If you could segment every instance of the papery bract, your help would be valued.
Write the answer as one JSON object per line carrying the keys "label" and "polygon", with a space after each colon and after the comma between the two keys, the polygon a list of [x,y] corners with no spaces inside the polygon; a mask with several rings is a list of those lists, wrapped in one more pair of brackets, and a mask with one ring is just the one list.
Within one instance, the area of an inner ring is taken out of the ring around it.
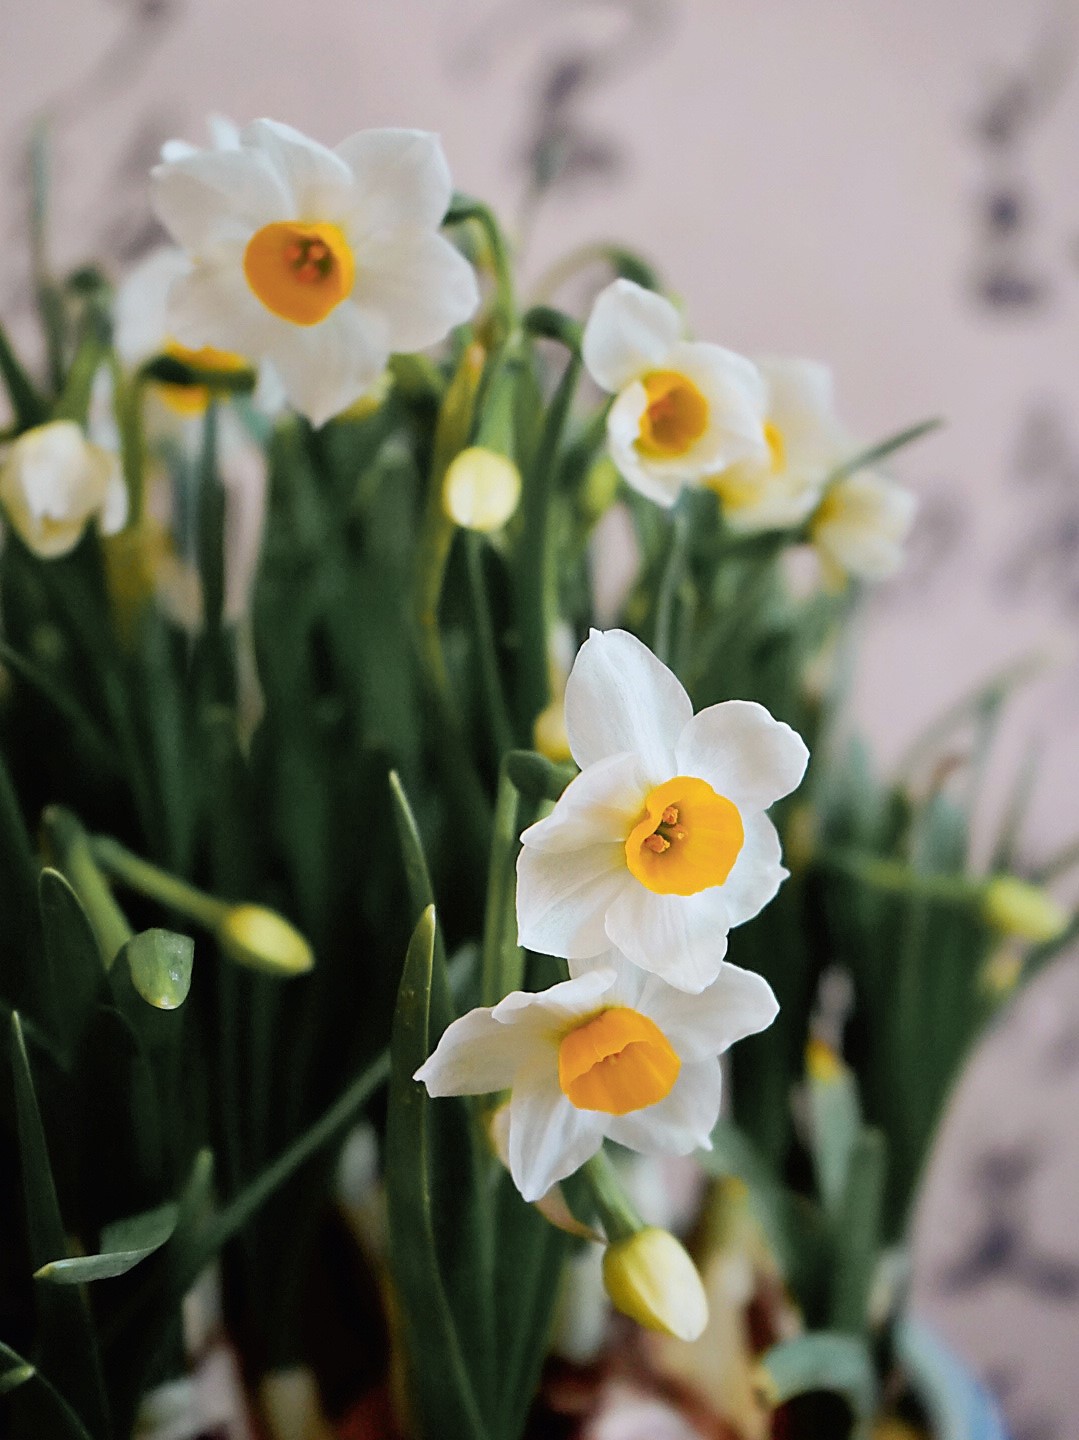
{"label": "papery bract", "polygon": [[755,365],[745,358],[716,345],[683,340],[682,319],[670,300],[621,278],[606,288],[597,298],[583,333],[583,359],[594,381],[615,396],[607,421],[608,446],[615,465],[632,487],[662,506],[673,506],[683,486],[693,485],[738,460],[767,463],[769,451],[764,431],[765,385]]}
{"label": "papery bract", "polygon": [[769,986],[759,975],[728,964],[710,987],[692,998],[610,953],[542,993],[514,992],[494,1007],[473,1010],[448,1026],[431,1058],[415,1074],[433,1096],[479,1094],[509,1089],[509,1166],[515,1183],[527,1201],[537,1201],[598,1151],[606,1137],[642,1153],[685,1154],[708,1145],[720,1108],[721,1072],[718,1056],[737,1040],[768,1027],[779,1009]]}
{"label": "papery bract", "polygon": [[764,810],[799,784],[809,755],[800,737],[756,702],[729,701],[693,715],[691,701],[676,677],[635,636],[618,630],[592,633],[579,652],[566,689],[566,727],[571,751],[582,772],[562,794],[551,815],[525,830],[518,865],[517,907],[520,943],[531,949],[581,962],[614,946],[636,964],[687,991],[700,991],[719,974],[731,928],[752,918],[774,895],[785,875],[777,832]]}

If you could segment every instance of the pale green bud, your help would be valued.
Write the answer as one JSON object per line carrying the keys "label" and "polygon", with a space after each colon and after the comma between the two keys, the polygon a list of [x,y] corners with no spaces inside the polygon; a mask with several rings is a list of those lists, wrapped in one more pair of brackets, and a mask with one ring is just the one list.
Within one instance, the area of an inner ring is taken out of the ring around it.
{"label": "pale green bud", "polygon": [[686,1250],[671,1233],[656,1227],[645,1227],[632,1235],[609,1245],[603,1257],[603,1281],[609,1297],[617,1309],[645,1327],[687,1341],[695,1340],[703,1333],[708,1321],[708,1302],[698,1271]]}
{"label": "pale green bud", "polygon": [[1049,942],[1060,938],[1070,925],[1073,916],[1043,888],[1010,875],[999,875],[990,880],[983,893],[983,916],[991,926],[1004,933],[1037,943]]}

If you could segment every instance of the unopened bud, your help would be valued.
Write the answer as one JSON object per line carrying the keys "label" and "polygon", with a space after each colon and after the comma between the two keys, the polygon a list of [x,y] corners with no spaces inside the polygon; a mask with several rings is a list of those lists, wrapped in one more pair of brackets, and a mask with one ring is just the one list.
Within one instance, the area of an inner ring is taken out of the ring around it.
{"label": "unopened bud", "polygon": [[314,955],[308,942],[294,926],[273,910],[252,904],[240,904],[228,908],[216,928],[217,937],[227,955],[237,963],[276,975],[294,975],[308,972],[314,965]]}
{"label": "unopened bud", "polygon": [[565,722],[565,707],[563,697],[559,697],[547,706],[537,717],[534,724],[533,745],[535,750],[553,763],[560,764],[572,759]]}
{"label": "unopened bud", "polygon": [[486,533],[500,529],[516,511],[521,491],[521,477],[517,466],[505,455],[481,446],[472,446],[460,452],[448,466],[443,487],[443,505],[446,513],[458,526]]}
{"label": "unopened bud", "polygon": [[1003,933],[1037,943],[1050,942],[1060,938],[1070,925],[1073,916],[1043,888],[1010,875],[999,875],[988,882],[983,893],[983,916],[990,925]]}
{"label": "unopened bud", "polygon": [[647,1227],[607,1247],[603,1260],[604,1285],[615,1308],[645,1327],[687,1341],[695,1340],[703,1333],[708,1321],[708,1303],[702,1282],[692,1259],[677,1239],[667,1231],[656,1227]]}

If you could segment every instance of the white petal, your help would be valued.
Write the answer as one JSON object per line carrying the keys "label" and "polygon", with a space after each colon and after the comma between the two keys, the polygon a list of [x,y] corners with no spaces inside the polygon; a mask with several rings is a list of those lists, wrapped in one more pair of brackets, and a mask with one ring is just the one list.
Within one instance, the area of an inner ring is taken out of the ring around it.
{"label": "white petal", "polygon": [[267,156],[250,148],[232,151],[198,151],[188,157],[157,166],[151,173],[151,200],[156,214],[177,242],[194,255],[222,240],[246,241],[255,230],[272,221],[295,218],[291,197],[274,171]]}
{"label": "white petal", "polygon": [[641,1153],[685,1155],[699,1148],[710,1148],[710,1136],[719,1115],[722,1091],[722,1072],[718,1061],[714,1056],[694,1063],[684,1063],[675,1084],[668,1095],[656,1104],[623,1116],[613,1117],[606,1127],[609,1138]]}
{"label": "white petal", "polygon": [[652,468],[681,474],[688,479],[697,480],[739,460],[768,457],[769,452],[764,433],[767,391],[763,378],[754,363],[745,357],[714,344],[685,342],[675,347],[669,359],[670,368],[686,375],[699,389],[708,403],[708,424],[703,434],[683,455],[669,460],[649,462]]}
{"label": "white petal", "polygon": [[316,426],[321,425],[366,393],[381,375],[390,354],[384,329],[375,317],[366,316],[346,300],[318,325],[307,327],[285,325],[266,354],[280,378],[291,403]]}
{"label": "white petal", "polygon": [[199,262],[187,273],[176,277],[169,292],[167,318],[169,332],[182,344],[195,348],[206,344],[257,360],[273,348],[276,337],[299,329],[271,313],[250,290],[243,272],[241,248],[236,243],[219,246],[210,258]]}
{"label": "white petal", "polygon": [[510,1104],[510,1134],[509,1155],[511,1176],[527,1202],[536,1202],[555,1184],[574,1172],[602,1146],[606,1117],[600,1112],[579,1110],[566,1099],[558,1085],[556,1060],[552,1057],[546,1063],[538,1062],[524,1066],[515,1077]]}
{"label": "white petal", "polygon": [[118,458],[105,452],[100,452],[105,456],[106,466],[105,493],[100,507],[99,518],[100,530],[106,535],[112,535],[122,530],[127,523],[129,507],[129,495]]}
{"label": "white petal", "polygon": [[334,152],[289,126],[269,119],[259,119],[244,128],[240,136],[241,145],[264,155],[290,198],[290,210],[276,218],[315,221],[337,221],[346,215],[350,201],[353,179],[350,169]]}
{"label": "white petal", "polygon": [[519,1026],[523,1024],[546,1032],[557,1031],[568,1021],[589,1015],[601,999],[612,991],[617,979],[617,972],[607,957],[567,981],[560,982],[541,992],[516,991],[508,995],[494,1007],[492,1013],[503,1026]]}
{"label": "white petal", "polygon": [[552,813],[526,829],[521,836],[524,846],[549,852],[575,850],[597,843],[623,843],[642,815],[649,785],[642,772],[641,762],[635,754],[611,755],[591,765],[572,780],[556,803]]}
{"label": "white petal", "polygon": [[598,385],[615,393],[647,371],[660,367],[683,332],[682,318],[669,300],[626,279],[618,279],[602,291],[595,302],[584,331],[582,349],[586,368]]}
{"label": "white petal", "polygon": [[355,179],[357,202],[350,223],[353,234],[370,234],[403,226],[437,227],[442,221],[450,203],[453,183],[439,137],[431,132],[403,129],[374,129],[356,133],[336,147],[336,154],[350,167]]}
{"label": "white petal", "polygon": [[604,928],[604,915],[610,904],[633,879],[626,866],[624,844],[596,845],[570,852],[545,852],[523,847],[517,859],[517,912],[520,944],[533,951],[574,959],[592,957],[610,948]]}
{"label": "white petal", "polygon": [[799,786],[808,761],[808,748],[790,726],[773,718],[764,706],[751,701],[728,701],[706,708],[689,719],[676,744],[677,772],[706,780],[720,794],[731,800],[744,815],[764,809]]}
{"label": "white petal", "polygon": [[466,259],[440,233],[417,231],[400,231],[357,247],[357,274],[351,300],[363,313],[378,317],[393,353],[420,350],[443,339],[450,329],[471,317],[480,301],[475,272]]}
{"label": "white petal", "polygon": [[803,359],[767,357],[757,361],[758,368],[765,379],[768,391],[768,418],[784,432],[784,440],[792,428],[801,431],[812,429],[828,434],[832,438],[838,438],[839,432],[834,413],[834,381],[830,368],[818,362]]}
{"label": "white petal", "polygon": [[770,986],[761,975],[724,961],[716,980],[699,994],[691,995],[666,984],[657,977],[648,978],[638,1006],[655,1021],[682,1060],[691,1063],[720,1055],[740,1039],[767,1029],[778,1012],[778,1003]]}
{"label": "white petal", "polygon": [[114,337],[117,351],[127,365],[134,366],[160,351],[169,337],[168,298],[173,283],[191,270],[191,263],[181,250],[171,246],[163,246],[154,250],[134,267],[119,286],[114,311]]}
{"label": "white petal", "polygon": [[635,964],[680,989],[697,994],[716,979],[727,948],[728,913],[723,898],[723,887],[713,887],[692,896],[664,895],[654,893],[636,881],[624,888],[607,910],[605,924],[607,939]]}
{"label": "white petal", "polygon": [[618,395],[608,414],[607,423],[608,448],[612,462],[629,485],[654,503],[669,509],[676,501],[684,485],[681,475],[654,468],[637,450],[636,443],[640,434],[640,420],[647,406],[647,395],[642,384],[632,383]]}
{"label": "white petal", "polygon": [[640,756],[653,785],[673,776],[674,746],[692,714],[692,703],[678,679],[641,641],[624,630],[593,631],[579,651],[566,687],[565,706],[566,728],[572,755],[582,769],[608,756],[631,751]]}
{"label": "white petal", "polygon": [[413,1077],[425,1084],[431,1096],[486,1094],[509,1087],[518,1068],[526,1057],[527,1037],[494,1019],[490,1009],[477,1008],[451,1023],[441,1037],[434,1052]]}
{"label": "white petal", "polygon": [[834,484],[827,493],[812,527],[813,540],[826,556],[842,571],[872,580],[886,579],[898,569],[902,561],[902,547],[915,517],[918,502],[913,494],[883,477],[870,472],[859,472]]}
{"label": "white petal", "polygon": [[733,928],[753,918],[772,900],[788,873],[781,863],[781,847],[779,837],[774,825],[767,815],[760,813],[743,818],[745,834],[742,849],[727,879],[720,888],[729,926]]}

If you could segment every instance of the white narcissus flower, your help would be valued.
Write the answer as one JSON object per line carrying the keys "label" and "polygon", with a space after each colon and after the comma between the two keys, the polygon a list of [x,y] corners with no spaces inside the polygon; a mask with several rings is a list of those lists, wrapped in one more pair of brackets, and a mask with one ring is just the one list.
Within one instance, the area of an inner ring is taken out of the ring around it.
{"label": "white narcissus flower", "polygon": [[842,587],[848,575],[873,581],[888,578],[900,569],[903,559],[903,547],[916,515],[917,499],[911,492],[874,472],[860,471],[839,480],[829,487],[810,524],[810,535],[820,559],[826,582],[834,588]]}
{"label": "white narcissus flower", "polygon": [[88,441],[75,421],[57,420],[32,428],[17,438],[0,465],[0,500],[9,521],[27,547],[41,558],[59,558],[75,548],[91,520],[96,521],[103,534],[114,534],[125,526],[128,510],[128,495],[116,455]]}
{"label": "white narcissus flower", "polygon": [[740,460],[766,463],[770,453],[764,430],[765,386],[757,367],[745,358],[714,344],[684,341],[682,319],[670,300],[621,278],[607,287],[597,298],[583,333],[583,355],[588,371],[598,385],[617,396],[608,415],[607,434],[611,458],[630,486],[662,506],[673,506],[683,486],[700,484],[706,477]]}
{"label": "white narcissus flower", "polygon": [[534,1203],[593,1156],[607,1138],[646,1154],[685,1154],[708,1147],[722,1098],[719,1055],[737,1040],[768,1027],[779,1009],[769,985],[757,974],[726,964],[715,983],[693,998],[634,967],[616,954],[610,954],[542,993],[513,992],[494,1007],[475,1009],[448,1026],[432,1056],[415,1074],[433,1096],[482,1094],[509,1089],[509,1168],[524,1199]]}
{"label": "white narcissus flower", "polygon": [[377,383],[391,353],[420,350],[438,341],[472,314],[479,300],[475,274],[465,258],[437,231],[451,200],[451,178],[438,138],[426,132],[384,129],[359,132],[331,150],[276,122],[260,119],[241,131],[235,148],[199,151],[166,161],[153,171],[155,210],[191,260],[191,273],[177,280],[170,293],[170,330],[180,344],[235,352],[273,365],[291,402],[316,425],[339,413]]}
{"label": "white narcissus flower", "polygon": [[764,359],[757,362],[767,387],[764,433],[768,446],[767,457],[738,461],[705,481],[720,497],[726,524],[733,530],[745,534],[800,525],[817,506],[826,479],[850,450],[834,412],[832,375],[828,368],[815,362],[793,359]]}
{"label": "white narcissus flower", "polygon": [[579,962],[616,946],[629,960],[686,991],[700,991],[717,977],[727,946],[727,931],[755,916],[774,895],[785,876],[777,832],[764,810],[800,783],[809,755],[801,737],[756,702],[729,701],[693,714],[691,701],[677,678],[635,636],[617,630],[592,633],[579,652],[565,692],[566,727],[571,753],[583,772],[570,783],[549,816],[524,831],[518,865],[517,911],[521,945]]}

